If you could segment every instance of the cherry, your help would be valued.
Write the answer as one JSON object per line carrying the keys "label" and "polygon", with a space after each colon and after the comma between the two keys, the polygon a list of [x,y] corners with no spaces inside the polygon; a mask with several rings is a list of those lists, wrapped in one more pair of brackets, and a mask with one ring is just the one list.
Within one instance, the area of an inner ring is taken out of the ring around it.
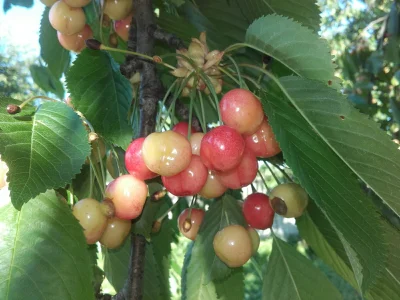
{"label": "cherry", "polygon": [[147,197],[148,191],[147,186],[144,181],[138,179],[131,175],[122,175],[110,183],[107,187],[105,193],[106,198],[112,201],[115,207],[115,216],[122,219],[134,219],[139,216],[142,212]]}
{"label": "cherry", "polygon": [[[179,133],[186,137],[188,136],[189,130],[189,124],[186,122],[178,122],[172,129],[172,131]],[[195,133],[197,132],[192,126],[191,129],[191,134]]]}
{"label": "cherry", "polygon": [[103,12],[108,15],[111,19],[116,20],[121,20],[127,17],[132,11],[132,1],[122,0],[105,0],[104,3],[104,8]]}
{"label": "cherry", "polygon": [[281,152],[281,150],[275,138],[275,136],[269,123],[267,117],[265,117],[261,125],[257,131],[253,135],[243,136],[247,147],[253,151],[257,157],[261,157],[266,158],[271,157]]}
{"label": "cherry", "polygon": [[186,169],[179,173],[173,176],[168,177],[164,176],[161,177],[164,185],[167,190],[174,195],[180,197],[198,194],[205,184],[208,176],[208,171],[202,162],[198,155],[193,155],[189,165]]}
{"label": "cherry", "polygon": [[49,14],[49,19],[51,24],[53,28],[62,33],[66,35],[70,35],[75,34],[83,30],[85,26],[86,18],[84,12],[82,8],[73,8],[68,5],[63,1],[59,0],[51,8]]}
{"label": "cherry", "polygon": [[308,195],[304,189],[299,185],[295,183],[285,183],[277,186],[271,191],[270,198],[270,202],[272,207],[275,212],[287,218],[296,218],[302,215],[304,211],[308,204]]}
{"label": "cherry", "polygon": [[99,240],[101,244],[110,249],[114,249],[120,247],[123,243],[128,235],[131,229],[131,221],[115,217],[108,220],[107,225],[103,234]]}
{"label": "cherry", "polygon": [[132,14],[121,20],[118,20],[114,22],[114,29],[117,34],[122,40],[127,41],[128,41],[129,36],[129,32],[130,26],[133,16],[133,14]]}
{"label": "cherry", "polygon": [[145,138],[138,138],[131,142],[126,151],[125,156],[125,165],[128,172],[132,175],[139,179],[143,180],[147,180],[158,176],[157,174],[149,170],[145,163],[143,159],[142,150],[143,143],[145,140]]}
{"label": "cherry", "polygon": [[261,103],[250,91],[243,89],[233,89],[225,94],[222,98],[219,104],[222,120],[227,125],[238,131],[239,133],[248,135],[254,133],[258,129],[262,122],[264,115]]}
{"label": "cherry", "polygon": [[76,7],[74,8],[83,7],[89,4],[92,0],[62,0],[71,7]]}
{"label": "cherry", "polygon": [[73,214],[80,224],[84,230],[85,237],[88,244],[94,244],[99,240],[103,233],[107,225],[107,217],[105,213],[101,203],[94,199],[90,198],[86,198],[79,201],[74,205],[72,210]]}
{"label": "cherry", "polygon": [[223,195],[227,189],[227,187],[222,184],[218,179],[214,171],[208,171],[208,176],[205,184],[199,193],[201,196],[207,199],[210,199],[219,197]]}
{"label": "cherry", "polygon": [[1,189],[7,185],[6,177],[7,177],[6,175],[9,169],[5,162],[3,162],[0,158],[0,189]]}
{"label": "cherry", "polygon": [[171,130],[159,133],[153,133],[148,136],[143,143],[142,148],[142,153],[143,159],[146,165],[151,171],[163,176],[173,176],[181,172],[189,166],[192,155],[191,147],[189,141],[185,137]]}
{"label": "cherry", "polygon": [[244,151],[245,145],[243,138],[236,130],[224,125],[213,129],[204,135],[201,144],[200,155],[203,162],[208,169],[219,171],[227,171],[237,166],[240,162]]}
{"label": "cherry", "polygon": [[59,0],[40,0],[40,2],[41,2],[48,7],[51,7],[54,3],[58,1]]}
{"label": "cherry", "polygon": [[229,225],[218,232],[215,236],[213,241],[213,245],[215,253],[221,260],[223,262],[231,268],[235,267],[239,267],[245,264],[249,260],[252,255],[252,242],[249,234],[247,230],[243,226],[237,225]]}
{"label": "cherry", "polygon": [[254,255],[257,253],[260,243],[260,237],[258,233],[254,228],[250,227],[248,227],[247,230],[250,236],[252,245],[252,255]]}
{"label": "cherry", "polygon": [[204,133],[196,132],[198,133],[193,133],[190,138],[190,142],[192,149],[192,154],[199,155],[200,155],[201,142],[205,134]]}
{"label": "cherry", "polygon": [[244,201],[242,210],[245,219],[248,224],[252,227],[258,229],[266,229],[271,227],[273,223],[274,217],[274,211],[271,206],[268,196],[264,194],[260,193],[253,193],[248,196]]}
{"label": "cherry", "polygon": [[252,183],[257,176],[258,166],[258,162],[253,152],[246,149],[243,154],[242,159],[238,166],[228,171],[224,172],[217,172],[217,177],[220,182],[225,186],[232,189],[239,189],[248,185]]}
{"label": "cherry", "polygon": [[[203,220],[205,213],[205,211],[201,209],[193,208],[188,208],[184,210],[183,210],[179,216],[178,219],[178,227],[181,233],[186,237],[194,241],[196,237]],[[191,210],[190,217],[191,218],[187,218],[189,217],[189,213]]]}
{"label": "cherry", "polygon": [[93,36],[93,33],[90,27],[86,24],[83,30],[75,34],[70,35],[66,35],[58,31],[57,34],[58,39],[60,43],[66,50],[73,51],[78,53],[82,51],[86,46],[85,41]]}
{"label": "cherry", "polygon": [[[90,161],[89,158],[86,159],[85,163],[88,164],[89,164],[91,159],[92,163],[96,164],[97,163],[102,159],[103,159],[106,154],[106,147],[104,142],[102,138],[98,138],[91,142],[91,147]],[[100,152],[100,156],[99,154]]]}

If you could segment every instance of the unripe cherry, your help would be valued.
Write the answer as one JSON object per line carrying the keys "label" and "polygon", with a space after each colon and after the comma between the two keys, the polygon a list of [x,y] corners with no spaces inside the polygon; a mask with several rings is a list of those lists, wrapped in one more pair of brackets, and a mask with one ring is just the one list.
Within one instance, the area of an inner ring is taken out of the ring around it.
{"label": "unripe cherry", "polygon": [[162,176],[162,181],[166,189],[172,194],[180,197],[198,194],[205,184],[207,179],[208,173],[207,169],[202,162],[198,155],[193,155],[189,165],[186,169],[179,173],[173,176],[168,177]]}
{"label": "unripe cherry", "polygon": [[104,1],[103,12],[106,14],[112,19],[115,20],[121,20],[125,18],[130,14],[131,14],[133,7],[133,2],[129,0],[106,0]]}
{"label": "unripe cherry", "polygon": [[[179,133],[185,137],[188,137],[189,128],[189,124],[186,122],[182,122],[184,121],[177,123],[172,129],[172,131]],[[192,126],[191,128],[191,134],[197,132]]]}
{"label": "unripe cherry", "polygon": [[173,131],[166,131],[159,133],[153,133],[146,137],[142,147],[142,153],[143,159],[147,167],[153,172],[163,176],[174,176],[187,168],[190,163],[192,154],[191,147],[189,141],[182,135]]}
{"label": "unripe cherry", "polygon": [[88,244],[94,244],[99,240],[103,233],[107,225],[107,217],[105,213],[101,203],[94,199],[90,198],[86,198],[79,201],[73,206],[72,211],[73,214],[83,228],[85,237]]}
{"label": "unripe cherry", "polygon": [[101,244],[110,249],[114,249],[120,247],[123,243],[128,235],[131,229],[131,221],[115,217],[108,220],[107,225],[105,229],[103,234],[99,240]]}
{"label": "unripe cherry", "polygon": [[51,24],[53,28],[62,33],[66,35],[76,34],[84,29],[86,21],[86,17],[82,8],[73,8],[68,5],[63,1],[59,0],[51,8],[49,14],[49,19]]}
{"label": "unripe cherry", "polygon": [[248,185],[252,183],[257,176],[258,166],[258,162],[253,152],[246,149],[243,154],[242,159],[238,166],[237,166],[231,170],[224,172],[217,172],[217,177],[220,182],[225,186],[232,189],[239,189]]}
{"label": "unripe cherry", "polygon": [[125,156],[125,165],[128,172],[135,177],[142,180],[147,180],[158,176],[157,174],[149,170],[145,163],[143,159],[143,155],[142,148],[145,138],[138,138],[131,142],[126,151]]}
{"label": "unripe cherry", "polygon": [[60,43],[66,50],[73,51],[78,53],[82,51],[86,46],[85,41],[90,38],[93,37],[93,33],[90,27],[86,24],[83,30],[75,34],[69,35],[62,34],[62,33],[58,31],[57,34],[58,39]]}
{"label": "unripe cherry", "polygon": [[105,193],[106,198],[113,202],[115,209],[115,216],[122,219],[134,219],[138,217],[142,212],[147,197],[148,191],[147,186],[144,181],[138,179],[131,175],[122,175],[110,183],[107,187]]}
{"label": "unripe cherry", "polygon": [[200,155],[201,142],[205,134],[200,132],[198,132],[191,134],[190,141],[190,142],[192,150],[192,154],[199,155]]}
{"label": "unripe cherry", "polygon": [[234,168],[240,163],[245,147],[244,141],[241,135],[234,129],[224,125],[222,125],[213,129],[204,135],[201,144],[200,155],[203,162],[208,169],[219,171],[227,171]]}
{"label": "unripe cherry", "polygon": [[260,243],[260,237],[258,233],[254,228],[250,227],[248,227],[247,230],[250,236],[252,244],[252,255],[254,255],[257,253]]}
{"label": "unripe cherry", "polygon": [[258,229],[264,229],[271,228],[273,223],[275,213],[271,206],[269,197],[267,195],[260,193],[253,193],[248,196],[244,201],[242,209],[244,217],[247,223],[252,227]]}
{"label": "unripe cherry", "polygon": [[133,16],[132,14],[121,20],[114,21],[114,29],[117,34],[122,40],[127,41],[128,41],[129,35],[130,26]]}
{"label": "unripe cherry", "polygon": [[227,188],[227,187],[222,184],[218,179],[214,171],[210,171],[209,170],[207,179],[205,184],[199,193],[199,195],[200,195],[205,198],[208,199],[216,198],[221,196],[226,192]]}
{"label": "unripe cherry", "polygon": [[[178,219],[178,227],[181,233],[186,237],[194,241],[196,237],[200,227],[203,221],[205,213],[204,210],[195,208],[188,208],[184,210],[183,210],[179,216]],[[190,218],[189,217],[189,213],[191,209]]]}
{"label": "unripe cherry", "polygon": [[220,259],[223,262],[231,268],[243,266],[250,258],[252,255],[253,250],[252,247],[252,242],[248,231],[243,226],[237,225],[231,225],[224,228],[218,232],[215,236],[213,241],[213,245],[215,253]]}
{"label": "unripe cherry", "polygon": [[71,7],[76,7],[74,8],[83,7],[89,4],[92,0],[62,0]]}
{"label": "unripe cherry", "polygon": [[270,125],[267,117],[265,117],[260,127],[254,134],[245,136],[244,137],[245,142],[247,147],[253,151],[257,157],[267,158],[275,155],[281,152],[281,150]]}
{"label": "unripe cherry", "polygon": [[295,183],[285,183],[277,186],[271,191],[270,198],[270,202],[272,207],[275,212],[287,218],[295,218],[300,217],[303,213],[308,204],[308,195],[306,191],[299,185]]}
{"label": "unripe cherry", "polygon": [[263,121],[264,115],[261,103],[250,91],[243,89],[233,89],[223,96],[219,104],[222,120],[227,125],[238,131],[239,133],[249,135],[255,133]]}

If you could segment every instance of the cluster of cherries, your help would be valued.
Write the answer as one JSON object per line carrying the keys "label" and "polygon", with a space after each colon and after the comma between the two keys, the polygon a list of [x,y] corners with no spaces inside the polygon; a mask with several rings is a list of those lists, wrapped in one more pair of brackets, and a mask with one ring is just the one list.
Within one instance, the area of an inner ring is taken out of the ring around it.
{"label": "cluster of cherries", "polygon": [[[79,52],[85,48],[85,40],[93,37],[93,33],[91,28],[86,22],[86,18],[83,7],[89,5],[92,0],[41,0],[42,3],[51,8],[49,14],[49,20],[51,25],[57,32],[57,36],[60,43],[64,48],[70,51]],[[110,19],[114,20],[114,30],[116,34],[126,41],[128,40],[128,34],[133,12],[132,1],[120,0],[104,0],[102,5],[103,9],[103,24],[108,25]],[[110,37],[110,43],[115,44],[112,40],[117,40],[113,33]]]}

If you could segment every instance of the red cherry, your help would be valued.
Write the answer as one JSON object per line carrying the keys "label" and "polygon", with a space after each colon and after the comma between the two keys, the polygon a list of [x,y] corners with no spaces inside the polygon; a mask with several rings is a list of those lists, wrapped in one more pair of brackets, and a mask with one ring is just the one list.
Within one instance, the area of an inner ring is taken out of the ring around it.
{"label": "red cherry", "polygon": [[264,115],[261,103],[250,91],[243,89],[233,89],[223,96],[219,104],[222,120],[227,125],[233,128],[242,134],[253,134],[258,129],[262,122]]}
{"label": "red cherry", "polygon": [[176,196],[180,196],[181,197],[185,196],[194,195],[200,192],[207,180],[208,175],[208,171],[202,162],[198,155],[192,155],[191,161],[188,167],[184,170],[176,175],[168,177],[162,176],[162,181],[166,189],[171,193]]}
{"label": "red cherry", "polygon": [[[188,136],[189,128],[189,124],[186,122],[178,122],[172,129],[172,131],[179,133],[186,137]],[[197,132],[192,126],[191,128],[191,132],[192,134]]]}
{"label": "red cherry", "polygon": [[107,198],[113,202],[115,209],[115,216],[121,219],[133,219],[137,217],[142,213],[143,207],[145,203],[148,192],[148,188],[144,181],[140,180],[135,177],[131,175],[122,175],[110,183],[107,187],[105,193],[106,198]]}
{"label": "red cherry", "polygon": [[274,211],[271,206],[268,196],[264,194],[260,193],[253,193],[248,196],[245,200],[243,204],[243,214],[246,221],[252,228],[261,229],[266,229],[271,227],[273,223],[274,217]]}
{"label": "red cherry", "polygon": [[244,136],[244,139],[247,147],[253,151],[257,157],[266,158],[271,157],[281,152],[281,150],[275,138],[275,136],[269,123],[267,117],[265,117],[259,129],[252,135]]}
{"label": "red cherry", "polygon": [[145,138],[138,138],[131,142],[126,151],[125,156],[125,165],[128,172],[135,177],[139,179],[144,180],[150,179],[158,176],[157,174],[149,170],[145,163],[143,159],[142,152],[142,146]]}
{"label": "red cherry", "polygon": [[128,41],[130,25],[132,20],[133,15],[132,14],[127,17],[121,20],[118,20],[114,22],[114,29],[117,34],[122,40],[127,41]]}
{"label": "red cherry", "polygon": [[[201,209],[193,208],[188,208],[184,210],[183,210],[178,219],[178,226],[181,233],[186,237],[194,241],[196,237],[199,229],[203,221],[205,213],[205,211]],[[188,219],[189,213],[190,209],[191,211],[190,219]]]}
{"label": "red cherry", "polygon": [[82,51],[86,46],[85,41],[93,36],[93,33],[90,27],[86,24],[84,28],[79,32],[71,35],[67,35],[62,33],[58,31],[57,34],[58,39],[61,45],[67,50],[73,51],[78,53]]}
{"label": "red cherry", "polygon": [[246,148],[241,161],[238,166],[237,166],[231,170],[224,172],[217,172],[217,179],[225,186],[232,189],[239,189],[248,185],[252,183],[256,177],[258,169],[258,162],[254,153]]}
{"label": "red cherry", "polygon": [[201,142],[200,157],[207,168],[211,170],[222,171],[227,171],[237,166],[240,162],[244,151],[245,145],[243,138],[236,130],[224,125],[215,128],[205,134]]}

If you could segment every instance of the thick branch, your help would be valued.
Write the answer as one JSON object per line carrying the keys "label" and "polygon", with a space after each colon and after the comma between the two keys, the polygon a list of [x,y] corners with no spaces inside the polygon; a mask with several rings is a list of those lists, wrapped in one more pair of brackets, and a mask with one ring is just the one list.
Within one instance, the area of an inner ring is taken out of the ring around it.
{"label": "thick branch", "polygon": [[153,38],[166,44],[170,47],[173,48],[177,49],[181,49],[185,48],[185,46],[182,40],[173,34],[168,32],[166,32],[157,25],[154,24],[148,28],[149,35],[153,37]]}

